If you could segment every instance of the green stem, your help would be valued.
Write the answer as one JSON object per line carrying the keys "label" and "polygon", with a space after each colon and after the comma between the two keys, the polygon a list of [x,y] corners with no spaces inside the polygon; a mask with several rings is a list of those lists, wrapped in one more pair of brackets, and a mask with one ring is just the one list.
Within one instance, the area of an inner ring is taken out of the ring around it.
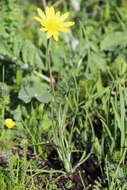
{"label": "green stem", "polygon": [[[4,85],[5,79],[5,67],[3,65],[2,72],[2,81]],[[2,119],[4,122],[5,116],[5,104],[3,104],[2,111]],[[2,99],[4,97],[3,92],[3,87],[2,90]],[[3,125],[4,125],[4,124],[3,123]]]}
{"label": "green stem", "polygon": [[46,7],[46,0],[42,0],[43,7]]}
{"label": "green stem", "polygon": [[47,56],[47,62],[49,70],[50,78],[50,83],[53,95],[55,98],[55,94],[54,83],[55,82],[53,78],[52,70],[51,63],[51,59],[50,48],[51,40],[48,40],[47,43],[47,53],[46,58]]}

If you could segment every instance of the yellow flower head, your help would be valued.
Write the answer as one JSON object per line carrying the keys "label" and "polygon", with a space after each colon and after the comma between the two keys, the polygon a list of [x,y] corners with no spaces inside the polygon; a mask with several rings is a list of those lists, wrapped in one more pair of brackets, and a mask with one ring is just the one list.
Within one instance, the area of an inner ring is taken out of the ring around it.
{"label": "yellow flower head", "polygon": [[11,118],[7,118],[6,120],[5,118],[5,124],[8,128],[12,128],[15,124],[15,123]]}
{"label": "yellow flower head", "polygon": [[74,22],[64,22],[66,18],[70,15],[69,14],[68,12],[62,15],[60,15],[60,12],[56,12],[55,14],[55,11],[53,7],[46,7],[45,12],[45,14],[39,7],[37,10],[39,17],[35,17],[35,18],[42,26],[43,27],[39,30],[47,32],[47,39],[48,39],[53,36],[53,38],[57,41],[58,41],[59,33],[60,32],[69,32],[69,29],[67,27],[74,25]]}
{"label": "yellow flower head", "polygon": [[6,105],[10,103],[10,98],[9,97],[5,97],[3,100],[3,103]]}

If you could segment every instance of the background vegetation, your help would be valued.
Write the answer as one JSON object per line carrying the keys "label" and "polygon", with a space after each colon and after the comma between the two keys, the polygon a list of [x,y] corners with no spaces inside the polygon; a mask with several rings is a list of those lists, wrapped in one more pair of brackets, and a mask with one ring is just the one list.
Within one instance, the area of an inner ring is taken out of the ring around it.
{"label": "background vegetation", "polygon": [[[84,190],[88,189],[95,190],[127,190],[127,118],[126,114],[127,102],[127,5],[126,0],[74,0],[67,1],[61,0],[51,0],[47,1],[43,0],[1,0],[0,5],[0,111],[0,190],[40,190],[44,189],[49,190],[61,190],[65,189],[69,190]],[[76,22],[69,34],[61,33],[59,42],[52,41],[51,46],[51,60],[53,75],[55,82],[55,103],[53,100],[50,83],[46,52],[47,41],[44,33],[39,30],[39,26],[34,19],[37,7],[43,8],[47,5],[52,6],[63,13],[69,11],[71,19]],[[5,125],[5,118],[12,118],[16,124],[12,129],[8,129]]]}

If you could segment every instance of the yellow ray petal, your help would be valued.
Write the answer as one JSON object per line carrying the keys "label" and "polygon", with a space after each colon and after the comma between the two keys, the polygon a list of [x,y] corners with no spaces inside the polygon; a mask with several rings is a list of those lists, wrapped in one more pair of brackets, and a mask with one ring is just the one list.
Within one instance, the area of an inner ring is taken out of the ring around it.
{"label": "yellow ray petal", "polygon": [[56,17],[60,17],[60,11],[59,11],[57,12],[56,13]]}
{"label": "yellow ray petal", "polygon": [[48,30],[47,28],[41,28],[40,30],[44,32]]}
{"label": "yellow ray petal", "polygon": [[54,34],[50,31],[48,31],[46,35],[47,36],[47,40],[48,39]]}
{"label": "yellow ray petal", "polygon": [[62,20],[63,21],[68,18],[69,14],[69,12],[68,12],[64,14],[59,18]]}
{"label": "yellow ray petal", "polygon": [[55,11],[53,7],[51,7],[49,8],[50,12],[50,16],[54,16],[55,15]]}
{"label": "yellow ray petal", "polygon": [[45,19],[42,19],[38,17],[34,17],[34,19],[38,21],[42,26],[46,26],[46,22],[47,23]]}
{"label": "yellow ray petal", "polygon": [[58,32],[54,32],[53,35],[54,38],[57,42],[58,40],[59,33]]}
{"label": "yellow ray petal", "polygon": [[61,28],[60,31],[63,32],[70,32],[70,30],[65,28]]}
{"label": "yellow ray petal", "polygon": [[46,17],[49,18],[50,16],[50,8],[48,7],[47,6],[45,10],[46,14]]}
{"label": "yellow ray petal", "polygon": [[38,15],[42,18],[45,18],[45,14],[43,12],[40,8],[37,8]]}
{"label": "yellow ray petal", "polygon": [[63,26],[67,27],[70,26],[74,25],[76,23],[72,22],[67,22],[63,23]]}
{"label": "yellow ray petal", "polygon": [[42,21],[42,19],[38,17],[35,16],[34,19],[41,23]]}

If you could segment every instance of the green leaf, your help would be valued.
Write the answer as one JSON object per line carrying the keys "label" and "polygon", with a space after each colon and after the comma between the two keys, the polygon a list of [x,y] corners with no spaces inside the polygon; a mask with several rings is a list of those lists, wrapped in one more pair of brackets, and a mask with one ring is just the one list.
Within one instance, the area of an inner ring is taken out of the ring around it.
{"label": "green leaf", "polygon": [[41,121],[39,127],[40,125],[39,130],[40,130],[44,133],[48,132],[50,130],[52,123],[52,122],[48,117],[46,114],[43,116],[43,120]]}
{"label": "green leaf", "polygon": [[30,102],[30,101],[32,97],[29,92],[29,91],[28,87],[22,86],[21,90],[19,91],[18,98],[22,100],[26,103]]}
{"label": "green leaf", "polygon": [[31,41],[27,40],[26,40],[23,45],[22,48],[22,59],[24,63],[34,67],[35,66],[36,66],[41,69],[45,68],[43,66],[43,64],[41,54],[41,53],[34,45]]}
{"label": "green leaf", "polygon": [[12,110],[12,114],[14,115],[13,118],[14,116],[14,120],[18,121],[22,121],[22,115],[20,105],[18,105],[16,109],[13,111]]}
{"label": "green leaf", "polygon": [[104,71],[105,71],[107,67],[105,58],[104,58],[102,54],[96,53],[91,53],[89,60],[91,67],[91,68],[93,71],[97,71],[98,69]]}
{"label": "green leaf", "polygon": [[18,35],[14,37],[13,42],[14,40],[13,48],[13,52],[16,57],[18,57],[20,54],[23,43],[23,39]]}
{"label": "green leaf", "polygon": [[36,99],[39,101],[43,103],[47,103],[52,99],[52,95],[51,94],[47,92],[48,93],[44,93],[41,95],[36,95]]}
{"label": "green leaf", "polygon": [[0,82],[0,97],[8,97],[9,95],[9,88],[7,84],[3,82]]}
{"label": "green leaf", "polygon": [[11,51],[7,45],[1,40],[0,45],[0,59],[4,60],[5,58],[6,60],[9,59],[12,61],[16,59]]}
{"label": "green leaf", "polygon": [[102,39],[100,46],[102,51],[103,50],[112,50],[110,49],[114,48],[119,45],[126,44],[127,44],[127,32],[111,32],[113,33],[109,33],[105,35],[103,41]]}
{"label": "green leaf", "polygon": [[29,79],[26,81],[25,82],[22,86],[19,92],[19,96],[18,94],[19,99],[23,100],[26,103],[30,102],[32,98],[36,98],[39,101],[43,103],[47,103],[52,99],[52,95],[48,92],[48,85],[46,85],[46,84],[39,81],[38,78],[34,77],[31,77],[30,81]]}
{"label": "green leaf", "polygon": [[100,160],[101,160],[102,154],[102,147],[97,137],[95,137],[94,140],[93,147],[94,151],[98,157],[99,159]]}

